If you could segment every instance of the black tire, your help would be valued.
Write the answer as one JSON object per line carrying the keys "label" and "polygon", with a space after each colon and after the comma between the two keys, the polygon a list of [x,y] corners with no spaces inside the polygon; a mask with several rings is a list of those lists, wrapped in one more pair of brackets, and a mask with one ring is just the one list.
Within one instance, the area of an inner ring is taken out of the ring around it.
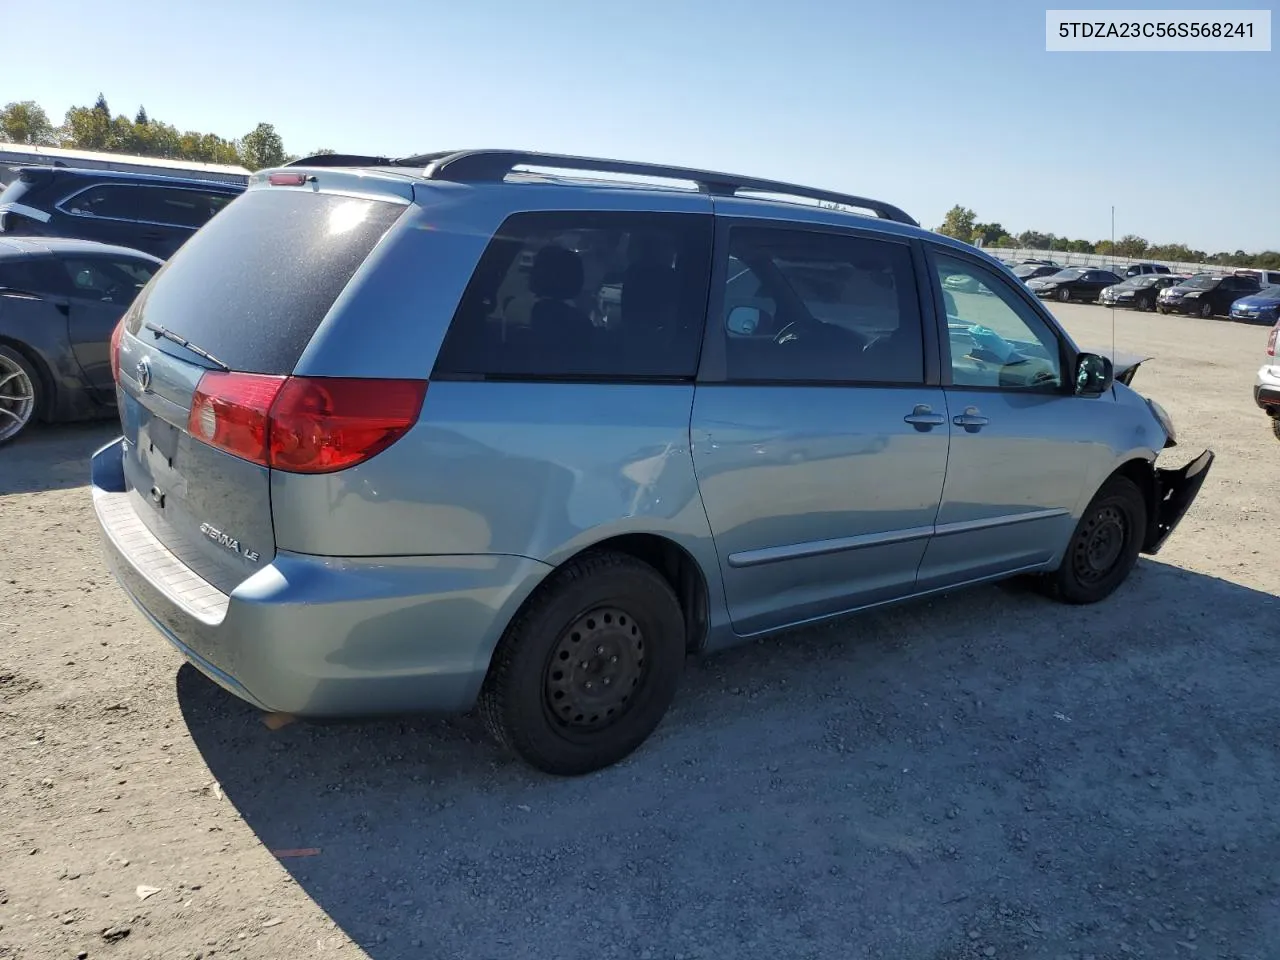
{"label": "black tire", "polygon": [[[658,725],[676,695],[686,655],[685,621],[677,598],[668,582],[652,567],[626,554],[602,552],[582,556],[553,573],[509,627],[495,651],[479,702],[480,715],[497,741],[531,766],[553,775],[583,775],[618,762],[639,747]],[[589,640],[594,646],[578,658],[578,644]]]}
{"label": "black tire", "polygon": [[1157,306],[1157,310],[1159,314],[1164,315],[1168,315],[1169,311],[1167,307],[1161,306]]}
{"label": "black tire", "polygon": [[1147,524],[1147,503],[1141,491],[1128,477],[1112,477],[1097,493],[1084,512],[1073,534],[1059,569],[1043,579],[1042,586],[1050,596],[1069,604],[1091,604],[1105,599],[1126,580],[1138,559]]}
{"label": "black tire", "polygon": [[10,442],[22,434],[30,424],[38,421],[44,414],[42,382],[36,369],[24,355],[11,347],[0,344],[0,423],[0,445]]}
{"label": "black tire", "polygon": [[1201,304],[1199,311],[1199,316],[1204,319],[1211,319],[1214,315],[1214,310],[1212,304],[1208,301],[1206,301]]}
{"label": "black tire", "polygon": [[1138,310],[1141,312],[1148,312],[1154,310],[1155,304],[1153,298],[1142,298],[1137,301]]}
{"label": "black tire", "polygon": [[1273,433],[1277,440],[1280,440],[1280,417],[1270,419],[1271,422]]}
{"label": "black tire", "polygon": [[1065,303],[1071,301],[1071,291],[1067,288],[1064,287],[1059,289],[1057,295],[1057,299],[1061,302]]}

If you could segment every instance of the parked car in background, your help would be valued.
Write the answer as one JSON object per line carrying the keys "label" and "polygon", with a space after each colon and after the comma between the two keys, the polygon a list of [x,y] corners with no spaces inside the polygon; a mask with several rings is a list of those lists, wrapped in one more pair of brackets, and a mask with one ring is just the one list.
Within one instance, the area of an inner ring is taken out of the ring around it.
{"label": "parked car in background", "polygon": [[237,184],[102,170],[33,166],[20,168],[18,177],[0,193],[0,236],[44,236],[92,240],[139,250],[167,260],[194,232],[245,190]]}
{"label": "parked car in background", "polygon": [[1056,299],[1063,302],[1078,300],[1089,302],[1096,300],[1101,291],[1111,285],[1121,282],[1121,278],[1111,271],[1084,267],[1074,267],[1061,270],[1051,275],[1029,281],[1027,285],[1038,297]]}
{"label": "parked car in background", "polygon": [[[1119,588],[1142,552],[1156,552],[1198,492],[1214,456],[1208,450],[1178,470],[1156,467],[1157,454],[1176,440],[1166,412],[1128,387],[1133,370],[1081,349],[1023,285],[974,247],[922,229],[904,211],[880,201],[715,172],[512,151],[464,151],[393,160],[325,159],[255,174],[246,193],[177,252],[124,318],[114,344],[124,436],[93,455],[91,497],[118,580],[178,650],[220,685],[259,707],[303,715],[466,711],[474,705],[498,740],[538,769],[580,775],[625,758],[654,731],[674,698],[687,657],[859,609],[1024,573],[1063,602],[1095,603]],[[737,196],[751,192],[835,202],[871,216]],[[616,316],[602,326],[592,319],[602,286],[618,286]],[[673,184],[616,190],[601,174],[639,175]],[[947,290],[957,274],[993,293],[983,298]],[[549,181],[520,167],[582,171]]]}
{"label": "parked car in background", "polygon": [[1195,275],[1180,283],[1162,290],[1157,298],[1157,309],[1162,313],[1194,314],[1206,319],[1214,316],[1227,314],[1236,300],[1260,292],[1259,282],[1251,276],[1221,276],[1207,273]]}
{"label": "parked car in background", "polygon": [[1119,273],[1123,277],[1127,278],[1144,275],[1159,274],[1169,274],[1172,272],[1167,266],[1151,263],[1141,263],[1137,264],[1132,264],[1122,268],[1117,268],[1115,272]]}
{"label": "parked car in background", "polygon": [[1234,319],[1268,322],[1273,322],[1280,318],[1280,284],[1278,284],[1241,298],[1232,303],[1228,315]]}
{"label": "parked car in background", "polygon": [[114,382],[109,360],[110,337],[120,318],[163,262],[138,251],[86,241],[61,239],[0,237],[0,444],[14,439],[33,422],[84,419],[111,413],[115,406]]}
{"label": "parked car in background", "polygon": [[1108,306],[1127,306],[1143,311],[1154,310],[1159,292],[1166,287],[1175,285],[1188,278],[1184,275],[1172,274],[1144,274],[1130,277],[1119,283],[1106,288],[1099,294],[1099,303]]}
{"label": "parked car in background", "polygon": [[1280,354],[1280,319],[1277,320],[1270,331],[1263,364],[1256,377],[1254,389],[1254,398],[1259,407],[1271,418],[1273,434],[1280,440]]}
{"label": "parked car in background", "polygon": [[1233,271],[1235,275],[1252,277],[1257,280],[1262,288],[1280,285],[1280,270],[1270,269],[1254,269],[1250,268]]}
{"label": "parked car in background", "polygon": [[1011,268],[1014,275],[1025,283],[1038,278],[1050,276],[1060,272],[1062,268],[1055,265],[1024,263]]}

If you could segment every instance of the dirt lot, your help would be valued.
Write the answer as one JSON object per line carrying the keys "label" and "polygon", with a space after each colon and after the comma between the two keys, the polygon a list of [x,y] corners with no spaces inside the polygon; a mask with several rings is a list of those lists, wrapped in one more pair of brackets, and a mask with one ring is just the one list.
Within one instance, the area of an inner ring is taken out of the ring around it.
{"label": "dirt lot", "polygon": [[[498,755],[471,719],[270,726],[186,667],[132,608],[102,568],[84,482],[89,451],[114,433],[109,425],[46,430],[0,452],[0,846],[0,958],[312,958],[703,958],[1275,957],[1280,949],[1280,705],[1280,663],[1273,648],[1280,624],[1280,500],[1276,495],[1280,448],[1249,396],[1266,333],[1259,327],[1118,312],[1118,346],[1155,354],[1135,384],[1168,407],[1183,436],[1182,460],[1209,444],[1220,456],[1196,506],[1158,560],[1146,559],[1119,595],[1095,609],[1066,609],[1013,588],[986,588],[802,632],[691,665],[681,698],[653,741],[623,765],[585,779],[552,781]],[[1109,341],[1108,313],[1097,307],[1063,307],[1057,311],[1085,345]]]}

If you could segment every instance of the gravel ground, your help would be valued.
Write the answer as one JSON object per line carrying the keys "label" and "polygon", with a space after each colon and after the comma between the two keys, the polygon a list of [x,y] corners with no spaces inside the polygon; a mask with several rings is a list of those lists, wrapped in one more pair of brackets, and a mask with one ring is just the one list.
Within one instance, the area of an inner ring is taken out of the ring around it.
{"label": "gravel ground", "polygon": [[[585,779],[549,780],[498,754],[472,719],[273,725],[187,668],[126,601],[102,567],[84,481],[88,452],[114,433],[109,425],[42,430],[0,453],[0,807],[0,958],[368,957],[373,958],[706,958],[1275,957],[1280,953],[1279,664],[1272,648],[1280,618],[1280,512],[1274,490],[1280,451],[1249,394],[1266,333],[1259,327],[1118,312],[1117,345],[1156,354],[1135,384],[1163,403],[1181,428],[1183,459],[1211,444],[1220,456],[1198,502],[1159,559],[1145,559],[1120,594],[1093,609],[1065,609],[1012,586],[978,589],[789,635],[690,665],[682,696],[652,741],[624,764]],[[1109,314],[1097,307],[1055,308],[1084,344],[1110,340]]]}

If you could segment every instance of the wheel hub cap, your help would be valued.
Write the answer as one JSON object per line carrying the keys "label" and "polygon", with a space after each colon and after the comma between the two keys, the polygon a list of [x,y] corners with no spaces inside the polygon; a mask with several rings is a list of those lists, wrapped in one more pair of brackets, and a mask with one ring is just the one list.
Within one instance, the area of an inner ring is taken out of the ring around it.
{"label": "wheel hub cap", "polygon": [[1105,507],[1095,513],[1077,541],[1073,559],[1077,575],[1082,581],[1094,582],[1107,575],[1113,568],[1122,555],[1126,544],[1128,528],[1125,516],[1115,507]]}
{"label": "wheel hub cap", "polygon": [[563,632],[553,651],[547,671],[545,685],[548,708],[560,723],[577,728],[598,728],[614,722],[629,705],[643,676],[646,656],[643,632],[630,615],[616,607],[600,607],[583,614]]}

